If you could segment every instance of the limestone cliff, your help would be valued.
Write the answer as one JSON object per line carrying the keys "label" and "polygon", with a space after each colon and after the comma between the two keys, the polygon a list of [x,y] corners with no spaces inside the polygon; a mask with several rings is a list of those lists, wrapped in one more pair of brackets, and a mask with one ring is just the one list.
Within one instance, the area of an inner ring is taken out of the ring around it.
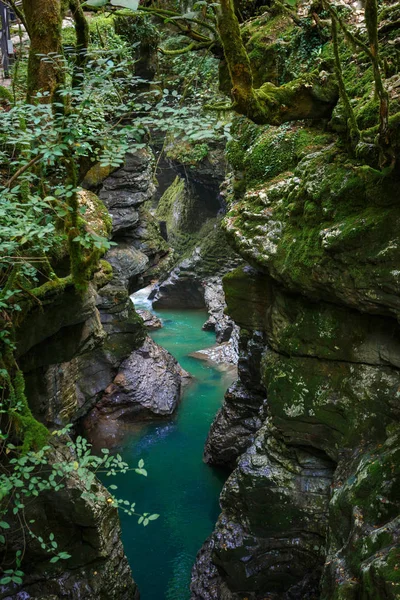
{"label": "limestone cliff", "polygon": [[[400,408],[399,249],[398,167],[385,176],[365,164],[365,155],[355,155],[343,141],[343,113],[339,102],[329,124],[290,123],[279,126],[259,126],[237,117],[234,128],[235,139],[228,144],[228,156],[234,172],[229,182],[228,212],[223,223],[229,242],[249,264],[225,276],[224,285],[229,314],[241,328],[241,355],[238,381],[227,393],[225,402],[212,427],[206,447],[206,459],[232,470],[221,496],[221,513],[214,532],[199,553],[192,577],[192,600],[278,599],[283,600],[395,600],[400,594],[399,497]],[[291,46],[290,63],[281,62],[294,24],[287,15],[271,20],[253,19],[243,30],[256,78],[272,78],[264,72],[269,68],[278,82],[291,77],[290,71],[304,67],[298,48]],[[345,74],[360,127],[366,112],[366,99],[371,97],[371,70],[347,55]],[[391,87],[391,111],[398,111],[397,96]],[[398,139],[394,135],[392,146],[399,155]],[[326,46],[318,54],[328,56]]]}

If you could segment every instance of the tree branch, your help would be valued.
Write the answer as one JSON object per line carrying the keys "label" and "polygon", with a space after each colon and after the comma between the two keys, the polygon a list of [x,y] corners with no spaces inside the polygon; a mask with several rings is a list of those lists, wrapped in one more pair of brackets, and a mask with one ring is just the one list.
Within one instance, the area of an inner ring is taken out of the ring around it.
{"label": "tree branch", "polygon": [[14,175],[6,182],[5,187],[9,189],[16,180],[17,179],[26,171],[37,163],[43,156],[41,153],[33,158],[14,173]]}
{"label": "tree branch", "polygon": [[166,50],[159,47],[158,50],[164,55],[175,56],[187,53],[193,51],[204,49],[210,49],[214,43],[211,39],[211,41],[202,43],[198,43],[192,42],[187,46],[183,48],[175,50]]}
{"label": "tree branch", "polygon": [[220,5],[217,9],[217,24],[232,84],[231,96],[237,112],[246,116],[258,124],[267,124],[278,125],[287,121],[305,119],[319,119],[329,117],[338,97],[337,85],[329,74],[321,74],[313,73],[278,87],[269,82],[265,83],[259,89],[254,89],[251,64],[241,36],[239,23],[235,13],[232,0],[220,0]]}

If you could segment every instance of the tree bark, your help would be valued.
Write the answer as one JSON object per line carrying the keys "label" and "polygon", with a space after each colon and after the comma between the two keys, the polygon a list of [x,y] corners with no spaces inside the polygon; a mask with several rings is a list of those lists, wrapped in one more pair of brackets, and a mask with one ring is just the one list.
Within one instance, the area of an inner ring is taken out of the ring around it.
{"label": "tree bark", "polygon": [[40,102],[49,102],[52,97],[57,86],[62,80],[62,69],[58,58],[46,59],[42,55],[49,55],[55,57],[62,54],[61,35],[62,20],[65,6],[65,0],[23,0],[23,7],[31,42],[29,54],[28,69],[27,96],[28,103],[36,101],[35,97],[38,92],[49,93],[43,98],[39,99]]}
{"label": "tree bark", "polygon": [[79,0],[69,0],[69,5],[74,21],[75,25],[76,41],[77,39],[76,48],[77,54],[75,63],[76,69],[74,69],[73,86],[74,88],[79,82],[79,77],[77,72],[84,67],[87,57],[87,52],[89,41],[89,26],[81,5]]}

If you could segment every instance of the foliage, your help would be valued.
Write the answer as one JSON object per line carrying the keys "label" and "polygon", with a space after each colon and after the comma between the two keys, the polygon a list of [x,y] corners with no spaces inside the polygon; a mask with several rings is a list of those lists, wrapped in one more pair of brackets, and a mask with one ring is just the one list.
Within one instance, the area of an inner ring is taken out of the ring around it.
{"label": "foliage", "polygon": [[[67,435],[71,427],[69,426],[62,430],[53,432],[53,436],[65,442],[61,450],[57,448],[57,442],[52,442],[37,450],[20,454],[17,447],[3,438],[1,450],[9,457],[8,462],[2,465],[0,476],[0,545],[6,545],[8,537],[13,536],[15,530],[25,529],[24,535],[19,534],[20,546],[16,551],[15,560],[15,568],[5,570],[3,576],[0,580],[0,585],[6,585],[10,583],[21,584],[23,580],[22,561],[25,551],[25,534],[30,535],[50,557],[50,563],[56,563],[60,560],[68,560],[71,556],[67,551],[60,549],[54,533],[49,532],[45,539],[42,531],[38,530],[34,520],[29,518],[29,504],[48,490],[56,493],[77,477],[85,485],[80,497],[89,502],[97,504],[104,503],[124,511],[128,515],[138,517],[138,523],[147,526],[149,522],[157,519],[160,515],[147,513],[136,513],[135,504],[114,495],[118,487],[112,484],[108,491],[99,487],[96,477],[100,472],[109,477],[133,471],[142,476],[147,476],[143,460],[139,461],[137,467],[131,468],[124,462],[119,454],[112,456],[107,449],[103,449],[101,457],[91,453],[91,445],[79,435],[74,443]],[[0,406],[0,411],[3,415],[9,413]]]}
{"label": "foliage", "polygon": [[152,50],[156,50],[159,42],[160,35],[157,28],[152,22],[148,15],[137,12],[130,15],[115,15],[114,20],[115,32],[127,43],[129,44],[131,48],[136,46],[139,43]]}
{"label": "foliage", "polygon": [[[74,443],[63,430],[60,435],[68,448],[61,451],[46,428],[34,418],[25,394],[24,378],[15,359],[14,330],[21,326],[32,305],[40,305],[73,284],[78,291],[84,291],[99,265],[102,254],[110,247],[110,217],[100,202],[96,222],[87,213],[79,184],[92,164],[114,168],[121,165],[127,152],[143,148],[156,130],[164,135],[180,137],[183,142],[198,144],[203,152],[206,145],[201,142],[220,135],[214,128],[217,119],[202,111],[200,97],[190,104],[184,104],[185,94],[175,89],[154,89],[146,94],[136,92],[143,81],[134,74],[131,48],[114,31],[113,19],[100,15],[93,18],[90,27],[90,44],[83,63],[79,66],[75,49],[75,39],[67,28],[63,34],[65,55],[42,55],[42,61],[60,73],[60,84],[51,98],[49,93],[41,92],[29,103],[21,99],[20,82],[16,97],[6,96],[6,110],[0,112],[0,312],[0,364],[1,420],[0,447],[3,457],[0,475],[0,542],[14,549],[17,536],[15,564],[5,572],[0,585],[20,584],[23,576],[24,536],[26,532],[49,555],[51,564],[70,558],[66,548],[60,548],[53,532],[43,534],[26,516],[26,508],[33,499],[48,491],[58,492],[74,476],[87,483],[83,497],[92,502],[106,502],[138,518],[138,523],[146,526],[159,515],[136,513],[134,504],[96,490],[96,473],[104,471],[111,476],[129,469],[120,456],[112,457],[104,450],[102,458],[92,454],[89,444],[80,437]],[[22,57],[18,69],[19,81],[26,74]],[[142,460],[134,470],[141,475],[147,475]]]}
{"label": "foliage", "polygon": [[[129,47],[125,40],[115,30],[115,19],[113,16],[107,17],[101,14],[91,17],[88,22],[89,26],[89,52],[95,51],[98,55],[103,49],[103,54],[107,55],[110,51],[114,51],[114,58],[116,54],[123,59],[129,57]],[[63,28],[62,33],[62,42],[67,55],[75,52],[76,41],[75,26]]]}

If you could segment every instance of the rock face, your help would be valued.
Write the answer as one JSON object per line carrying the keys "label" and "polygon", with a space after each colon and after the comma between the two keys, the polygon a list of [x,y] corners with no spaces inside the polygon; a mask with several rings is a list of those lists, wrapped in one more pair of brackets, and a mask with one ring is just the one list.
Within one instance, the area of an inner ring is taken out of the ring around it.
{"label": "rock face", "polygon": [[[158,269],[158,261],[168,261],[169,248],[158,232],[158,224],[143,210],[142,205],[153,193],[151,155],[145,151],[127,157],[124,167],[112,173],[95,168],[87,179],[88,188],[98,189],[112,216],[112,238],[118,243],[106,254],[85,293],[79,293],[71,286],[61,289],[54,287],[38,306],[33,305],[30,313],[17,333],[17,352],[19,364],[24,373],[28,403],[34,415],[51,429],[60,429],[70,422],[79,428],[88,413],[99,416],[101,412],[121,418],[124,412],[133,416],[140,413],[164,415],[171,414],[179,399],[182,372],[172,357],[147,338],[143,321],[135,311],[129,296],[150,269]],[[129,600],[139,598],[121,542],[117,510],[107,502],[107,491],[98,483],[95,490],[104,500],[100,502],[83,499],[84,484],[76,477],[67,482],[66,488],[40,497],[39,503],[30,507],[36,527],[43,531],[53,531],[73,558],[53,565],[34,540],[27,545],[22,569],[27,573],[22,589],[2,590],[2,596],[20,600],[24,598],[52,597]],[[110,217],[104,204],[93,192],[84,191],[79,199],[86,208],[86,215],[94,231],[110,232]]]}
{"label": "rock face", "polygon": [[156,211],[157,218],[164,223],[169,242],[173,246],[178,260],[168,278],[161,282],[154,290],[152,295],[153,305],[160,308],[202,308],[206,306],[210,313],[209,328],[214,329],[217,321],[221,321],[221,331],[216,330],[218,342],[229,339],[231,331],[227,331],[224,338],[223,330],[233,327],[233,323],[222,315],[224,303],[221,276],[239,264],[241,260],[227,244],[225,234],[221,228],[221,220],[226,207],[224,198],[219,189],[225,175],[225,162],[222,145],[208,150],[207,158],[191,160],[193,148],[177,143],[166,151],[170,161],[178,175],[165,191],[158,204]]}
{"label": "rock face", "polygon": [[[127,153],[124,165],[104,178],[104,174],[90,173],[86,176],[86,184],[89,188],[98,190],[100,199],[104,202],[112,218],[112,224],[113,240],[118,243],[117,249],[109,251],[107,258],[113,264],[114,254],[118,254],[116,260],[126,272],[130,294],[136,289],[144,287],[155,277],[165,275],[171,267],[172,255],[170,247],[162,237],[159,223],[143,205],[155,195],[154,174],[154,160],[148,150],[144,149],[133,153]],[[129,264],[136,265],[130,268]]]}
{"label": "rock face", "polygon": [[204,458],[207,463],[226,467],[231,470],[235,467],[237,458],[248,448],[261,425],[261,421],[259,417],[260,407],[263,401],[263,397],[248,391],[239,379],[226,392],[223,406],[219,411],[212,425],[205,445]]}
{"label": "rock face", "polygon": [[[205,451],[206,460],[232,470],[221,495],[222,511],[213,534],[200,551],[192,576],[192,600],[236,599],[313,600],[370,600],[384,598],[395,600],[400,592],[399,570],[399,441],[400,337],[396,262],[400,259],[394,237],[400,214],[395,198],[393,179],[381,180],[378,187],[354,161],[351,178],[348,171],[350,158],[342,156],[334,139],[319,138],[320,147],[308,147],[289,159],[277,151],[279,139],[298,141],[296,126],[272,128],[249,137],[249,124],[240,119],[234,171],[243,183],[239,194],[234,179],[224,225],[231,243],[250,264],[223,277],[228,314],[240,328],[239,381],[227,392],[224,404],[212,425]],[[264,163],[251,162],[262,145]],[[303,140],[318,139],[302,129]],[[270,176],[257,174],[270,165]]]}
{"label": "rock face", "polygon": [[217,342],[225,342],[231,339],[233,333],[237,334],[237,327],[235,328],[235,324],[224,312],[226,306],[224,293],[221,278],[219,277],[210,277],[205,280],[204,285],[204,300],[209,317],[202,329],[215,331]]}
{"label": "rock face", "polygon": [[[52,565],[49,561],[49,555],[36,539],[29,539],[25,549],[24,574],[24,585],[22,591],[15,585],[13,590],[6,590],[6,586],[0,586],[1,597],[12,600],[31,599],[49,600],[63,598],[98,600],[106,600],[113,598],[120,600],[139,600],[139,593],[136,585],[133,581],[130,568],[122,546],[118,513],[107,500],[111,497],[102,485],[97,483],[91,488],[96,497],[95,501],[81,497],[86,488],[83,481],[76,475],[70,475],[62,489],[57,492],[43,492],[38,499],[31,499],[26,508],[25,517],[29,520],[35,520],[35,529],[38,523],[42,524],[41,532],[52,532],[62,549],[70,554],[71,558]],[[55,449],[53,461],[68,459],[65,448]]]}

